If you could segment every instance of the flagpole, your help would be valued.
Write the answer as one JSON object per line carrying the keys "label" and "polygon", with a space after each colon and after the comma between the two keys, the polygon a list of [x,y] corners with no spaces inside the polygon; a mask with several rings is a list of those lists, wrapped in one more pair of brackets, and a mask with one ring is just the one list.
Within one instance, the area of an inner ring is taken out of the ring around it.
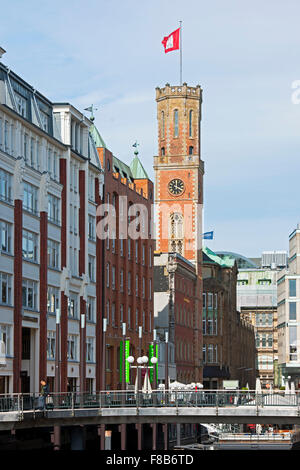
{"label": "flagpole", "polygon": [[180,25],[180,86],[182,86],[182,21],[179,21]]}

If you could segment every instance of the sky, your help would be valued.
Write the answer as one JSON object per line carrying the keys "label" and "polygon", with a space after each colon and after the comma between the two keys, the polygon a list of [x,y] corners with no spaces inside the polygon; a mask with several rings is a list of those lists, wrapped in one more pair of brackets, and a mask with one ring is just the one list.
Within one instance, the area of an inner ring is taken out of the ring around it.
{"label": "sky", "polygon": [[213,0],[209,2],[200,0],[109,0],[59,0],[44,1],[28,0],[9,2],[0,1],[0,44],[7,52],[0,60],[53,102],[70,102],[81,111],[92,104],[97,108],[95,122],[108,148],[119,158],[129,163],[133,156],[133,143],[138,140],[140,157],[149,175],[153,179],[153,156],[158,154],[155,88],[167,84],[179,85],[179,51],[164,53],[161,39],[176,29],[182,20],[183,81],[192,86],[200,84],[203,91],[201,134],[201,157],[205,164],[204,189],[204,231],[214,231],[214,239],[206,242],[213,251],[232,251],[251,257],[259,257],[264,250],[287,250],[289,235],[300,221],[299,207],[300,155],[300,33],[299,27],[300,3],[296,0],[251,0]]}

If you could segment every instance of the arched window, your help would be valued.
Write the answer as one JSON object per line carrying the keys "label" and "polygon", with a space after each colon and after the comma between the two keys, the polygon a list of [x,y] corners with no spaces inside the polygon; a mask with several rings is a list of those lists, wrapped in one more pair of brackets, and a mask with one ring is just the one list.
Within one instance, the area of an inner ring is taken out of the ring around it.
{"label": "arched window", "polygon": [[193,116],[193,112],[191,109],[189,112],[189,137],[192,137],[192,126]]}
{"label": "arched window", "polygon": [[174,137],[178,137],[179,133],[178,118],[178,111],[176,108],[174,111]]}
{"label": "arched window", "polygon": [[183,249],[184,229],[183,216],[179,213],[172,213],[170,216],[169,229],[170,247],[170,251],[172,252],[176,252],[182,255],[183,255]]}
{"label": "arched window", "polygon": [[189,146],[189,155],[193,155],[193,146]]}
{"label": "arched window", "polygon": [[161,123],[162,135],[162,139],[166,138],[165,137],[165,120],[164,111],[162,111],[161,114]]}
{"label": "arched window", "polygon": [[161,150],[161,156],[164,156],[165,154],[165,147],[162,147]]}

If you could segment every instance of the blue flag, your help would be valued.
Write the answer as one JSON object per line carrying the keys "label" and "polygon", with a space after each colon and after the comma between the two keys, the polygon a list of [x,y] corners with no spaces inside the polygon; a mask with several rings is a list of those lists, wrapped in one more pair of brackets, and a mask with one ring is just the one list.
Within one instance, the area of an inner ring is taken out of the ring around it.
{"label": "blue flag", "polygon": [[203,234],[203,239],[213,239],[213,231],[209,232],[207,232]]}

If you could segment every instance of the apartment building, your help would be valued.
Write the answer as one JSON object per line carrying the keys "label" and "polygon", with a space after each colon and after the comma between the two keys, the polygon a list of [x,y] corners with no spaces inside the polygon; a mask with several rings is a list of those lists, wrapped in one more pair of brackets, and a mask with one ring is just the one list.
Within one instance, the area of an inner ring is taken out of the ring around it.
{"label": "apartment building", "polygon": [[[88,132],[92,122],[70,104],[55,104],[0,62],[0,202],[1,246],[0,265],[1,285],[0,320],[1,342],[0,392],[35,392],[39,390],[39,381],[46,377],[52,389],[55,373],[56,317],[60,319],[60,375],[61,389],[66,391],[68,386],[78,389],[80,378],[80,361],[84,363],[84,386],[93,390],[96,386],[96,364],[100,349],[97,331],[98,312],[96,306],[101,300],[101,288],[96,285],[101,282],[100,260],[96,263],[96,209],[102,196],[103,182],[103,173],[94,143]],[[85,324],[80,323],[80,314],[85,314]]]}

